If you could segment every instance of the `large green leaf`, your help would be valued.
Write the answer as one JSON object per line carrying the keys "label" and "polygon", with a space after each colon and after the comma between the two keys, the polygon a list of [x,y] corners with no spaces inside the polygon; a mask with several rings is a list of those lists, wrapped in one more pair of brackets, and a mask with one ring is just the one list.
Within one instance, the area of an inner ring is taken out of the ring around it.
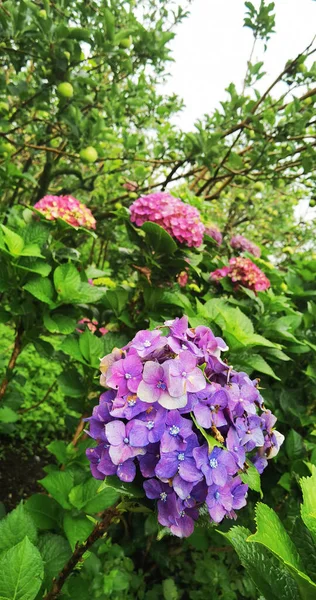
{"label": "large green leaf", "polygon": [[316,539],[303,523],[302,519],[298,517],[295,522],[292,534],[294,541],[304,565],[304,570],[311,579],[316,582]]}
{"label": "large green leaf", "polygon": [[85,516],[73,516],[69,513],[66,513],[64,517],[63,525],[66,536],[72,549],[74,549],[77,543],[84,542],[90,534],[94,527],[93,523]]}
{"label": "large green leaf", "polygon": [[28,282],[24,285],[24,289],[34,296],[36,298],[42,302],[47,304],[52,308],[54,307],[53,294],[54,294],[53,287],[51,282],[48,278],[44,278],[40,276],[34,277]]}
{"label": "large green leaf", "polygon": [[129,496],[135,498],[141,498],[145,496],[143,489],[134,484],[130,483],[126,483],[119,480],[118,476],[112,475],[114,476],[107,476],[104,480],[99,487],[99,491],[103,491],[106,488],[111,488],[115,490],[120,494]]}
{"label": "large green leaf", "polygon": [[60,512],[61,510],[57,502],[52,498],[43,494],[34,494],[25,502],[25,509],[31,516],[38,529],[42,530],[53,529],[58,526]]}
{"label": "large green leaf", "polygon": [[7,227],[1,223],[1,227],[3,232],[3,238],[8,249],[11,255],[16,257],[20,255],[24,247],[24,242],[23,238]]}
{"label": "large green leaf", "polygon": [[177,245],[173,238],[161,227],[157,224],[149,221],[142,224],[141,229],[145,232],[146,236],[145,239],[148,244],[157,254],[164,255],[171,255],[177,250]]}
{"label": "large green leaf", "polygon": [[280,563],[277,558],[261,545],[247,543],[251,531],[243,527],[238,526],[233,528],[227,533],[222,533],[229,541],[232,544],[238,555],[242,564],[246,569],[257,587],[266,600],[299,600],[299,591],[294,579]]}
{"label": "large green leaf", "polygon": [[79,347],[79,341],[77,337],[73,336],[67,336],[64,340],[60,347],[60,350],[75,360],[80,362],[84,364],[88,364],[87,363],[82,355],[82,354]]}
{"label": "large green leaf", "polygon": [[42,559],[44,562],[44,585],[49,587],[54,577],[56,577],[70,557],[71,555],[71,549],[67,540],[62,536],[51,533],[44,533],[39,539],[38,546]]}
{"label": "large green leaf", "polygon": [[76,486],[72,489],[69,495],[69,499],[74,507],[87,513],[98,513],[113,505],[119,498],[119,493],[108,487],[99,492],[100,482],[90,477],[87,481]]}
{"label": "large green leaf", "polygon": [[36,542],[37,536],[37,531],[32,518],[29,513],[25,510],[23,505],[19,504],[17,508],[16,508],[0,521],[0,551],[8,549],[22,541],[27,534],[31,542]]}
{"label": "large green leaf", "polygon": [[87,329],[79,336],[79,345],[80,351],[85,360],[93,367],[98,368],[100,363],[100,359],[102,358],[103,354],[103,344],[101,338],[96,337],[92,332]]}
{"label": "large green leaf", "polygon": [[30,541],[28,537],[24,537],[23,541],[8,550],[0,559],[0,600],[33,600],[36,596],[41,586],[44,572],[42,559],[39,551]]}
{"label": "large green leaf", "polygon": [[275,373],[273,370],[265,360],[263,357],[257,354],[251,354],[250,356],[246,358],[243,362],[246,366],[250,367],[254,370],[258,372],[266,374],[275,379],[280,381],[280,379]]}
{"label": "large green leaf", "polygon": [[18,413],[17,413],[9,407],[7,406],[3,406],[1,407],[0,408],[0,423],[12,423],[16,422],[19,418],[20,417]]}
{"label": "large green leaf", "polygon": [[307,528],[311,531],[314,536],[316,536],[316,468],[313,464],[311,477],[305,477],[301,478],[300,483],[302,489],[303,497],[303,503],[301,506],[301,515],[304,522]]}
{"label": "large green leaf", "polygon": [[72,333],[76,328],[77,323],[76,320],[66,315],[56,313],[52,313],[46,312],[44,315],[44,324],[47,330],[52,333],[58,333],[66,335]]}
{"label": "large green leaf", "polygon": [[72,302],[72,298],[77,297],[79,288],[81,283],[80,275],[75,267],[72,263],[68,263],[59,266],[55,269],[54,274],[54,283],[56,291],[60,300]]}
{"label": "large green leaf", "polygon": [[44,478],[39,481],[39,482],[63,508],[68,509],[72,509],[68,499],[68,496],[73,486],[73,477],[71,473],[63,471],[53,471]]}

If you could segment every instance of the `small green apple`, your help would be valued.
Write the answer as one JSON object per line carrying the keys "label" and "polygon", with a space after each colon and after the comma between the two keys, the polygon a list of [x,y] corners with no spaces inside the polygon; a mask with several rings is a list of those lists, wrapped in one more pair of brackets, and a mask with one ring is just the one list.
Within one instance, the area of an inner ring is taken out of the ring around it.
{"label": "small green apple", "polygon": [[57,88],[57,93],[62,97],[69,98],[73,97],[73,87],[70,83],[66,82],[62,82],[64,83],[60,83]]}
{"label": "small green apple", "polygon": [[258,181],[259,182],[255,182],[254,187],[253,185],[255,191],[262,192],[264,189],[264,184],[262,182]]}
{"label": "small green apple", "polygon": [[98,154],[94,147],[90,146],[86,148],[85,148],[80,151],[80,157],[84,162],[89,163],[93,163],[97,160],[98,156]]}
{"label": "small green apple", "polygon": [[67,59],[69,63],[69,60],[70,62],[71,56],[70,52],[66,51],[64,51],[64,55]]}
{"label": "small green apple", "polygon": [[45,19],[47,18],[47,14],[46,10],[42,9],[43,10],[39,10],[38,14],[41,18]]}
{"label": "small green apple", "polygon": [[130,36],[128,37],[123,39],[119,42],[119,46],[123,48],[129,48],[131,46],[132,42],[132,37]]}

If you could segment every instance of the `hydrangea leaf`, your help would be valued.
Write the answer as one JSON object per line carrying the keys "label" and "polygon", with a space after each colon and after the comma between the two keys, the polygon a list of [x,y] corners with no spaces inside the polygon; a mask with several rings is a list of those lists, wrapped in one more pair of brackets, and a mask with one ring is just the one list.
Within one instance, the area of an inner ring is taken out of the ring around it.
{"label": "hydrangea leaf", "polygon": [[235,526],[227,533],[220,532],[231,543],[238,555],[242,564],[248,572],[251,578],[261,593],[266,599],[273,600],[299,600],[299,595],[298,588],[294,579],[280,563],[276,557],[264,547],[256,543],[250,544],[247,541],[251,532],[247,529],[239,526]]}
{"label": "hydrangea leaf", "polygon": [[73,486],[73,477],[71,473],[63,471],[53,471],[44,478],[38,481],[64,509],[72,509],[68,499],[68,496]]}
{"label": "hydrangea leaf", "polygon": [[277,376],[273,370],[265,360],[263,357],[257,354],[252,354],[251,356],[247,357],[247,359],[243,361],[246,367],[250,367],[254,370],[267,375],[279,381],[281,379]]}
{"label": "hydrangea leaf", "polygon": [[134,484],[122,482],[118,477],[114,476],[107,476],[104,481],[99,487],[99,491],[101,491],[107,487],[113,488],[115,490],[120,494],[130,496],[136,498],[141,498],[145,495],[143,490],[139,487]]}
{"label": "hydrangea leaf", "polygon": [[298,550],[304,564],[304,570],[309,577],[314,581],[316,581],[316,541],[312,533],[305,526],[301,518],[298,517],[295,522],[294,527],[292,532],[292,536],[295,541],[295,544]]}
{"label": "hydrangea leaf", "polygon": [[313,464],[311,477],[305,477],[301,478],[300,483],[302,489],[303,497],[303,503],[301,506],[301,515],[304,522],[307,528],[311,531],[314,536],[316,536],[316,468]]}
{"label": "hydrangea leaf", "polygon": [[31,542],[36,542],[37,536],[37,532],[36,527],[32,518],[21,503],[3,519],[0,522],[0,551],[8,549],[22,541],[25,538],[26,534]]}
{"label": "hydrangea leaf", "polygon": [[51,282],[48,278],[44,278],[40,276],[34,277],[24,285],[23,289],[24,289],[34,296],[34,297],[48,305],[53,309],[55,305],[53,299],[53,287]]}
{"label": "hydrangea leaf", "polygon": [[39,550],[31,543],[28,537],[24,537],[22,541],[4,553],[0,560],[0,598],[4,600],[33,600],[36,596],[41,586],[44,574],[43,563]]}
{"label": "hydrangea leaf", "polygon": [[261,488],[261,482],[259,473],[255,467],[250,461],[246,460],[246,467],[245,471],[238,472],[242,481],[249,486],[249,488],[259,493],[261,498],[263,496]]}
{"label": "hydrangea leaf", "polygon": [[42,260],[37,259],[37,260],[30,258],[25,257],[25,258],[20,259],[19,263],[16,264],[16,267],[23,270],[36,273],[44,277],[47,277],[51,271],[52,267],[46,262]]}
{"label": "hydrangea leaf", "polygon": [[72,298],[77,295],[81,282],[80,275],[77,270],[72,263],[69,263],[58,266],[55,270],[54,273],[54,283],[56,291],[58,295],[59,299],[71,302]]}
{"label": "hydrangea leaf", "polygon": [[98,368],[101,359],[103,355],[103,344],[101,339],[97,337],[90,331],[86,329],[83,334],[80,335],[79,341],[79,345],[80,351],[86,361],[93,367]]}
{"label": "hydrangea leaf", "polygon": [[46,329],[51,333],[58,333],[62,334],[67,335],[71,333],[75,330],[77,324],[76,320],[66,315],[59,314],[46,312],[43,318]]}
{"label": "hydrangea leaf", "polygon": [[145,232],[146,236],[146,241],[154,250],[158,254],[166,255],[166,254],[170,255],[174,253],[177,248],[177,244],[169,234],[162,227],[155,223],[148,221],[141,226],[141,229]]}
{"label": "hydrangea leaf", "polygon": [[53,529],[58,525],[60,510],[61,510],[57,502],[52,498],[44,494],[34,494],[25,502],[25,509],[31,516],[38,529],[42,530]]}
{"label": "hydrangea leaf", "polygon": [[4,225],[2,223],[1,226],[3,233],[3,238],[8,249],[11,255],[16,256],[20,256],[21,253],[24,247],[24,242],[23,238],[16,233]]}
{"label": "hydrangea leaf", "polygon": [[48,587],[53,579],[60,571],[71,556],[71,549],[68,541],[62,536],[51,533],[44,533],[39,539],[38,544],[38,548],[41,554],[41,556],[44,562],[44,584]]}
{"label": "hydrangea leaf", "polygon": [[113,505],[119,498],[119,493],[113,489],[107,487],[100,491],[99,492],[100,485],[100,481],[91,478],[89,480],[74,487],[69,494],[69,498],[74,507],[87,513],[98,513]]}
{"label": "hydrangea leaf", "polygon": [[64,517],[63,525],[66,536],[73,551],[77,543],[83,542],[90,534],[94,527],[94,525],[87,517],[83,516],[73,516],[67,512]]}

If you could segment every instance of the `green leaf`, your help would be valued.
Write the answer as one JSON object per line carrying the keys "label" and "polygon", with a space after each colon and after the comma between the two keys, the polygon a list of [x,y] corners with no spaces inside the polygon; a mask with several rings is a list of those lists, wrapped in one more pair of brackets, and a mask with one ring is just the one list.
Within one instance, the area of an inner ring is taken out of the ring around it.
{"label": "green leaf", "polygon": [[31,279],[28,283],[22,287],[40,301],[45,303],[54,308],[53,295],[54,294],[53,287],[51,281],[47,278],[43,278],[39,276]]}
{"label": "green leaf", "polygon": [[42,494],[34,494],[26,501],[25,505],[25,509],[31,516],[34,522],[38,529],[43,530],[56,528],[59,520],[60,508],[57,502],[52,498],[46,495]]}
{"label": "green leaf", "polygon": [[59,464],[64,464],[66,463],[68,459],[67,446],[66,442],[65,442],[61,440],[54,440],[47,445],[47,450],[56,457]]}
{"label": "green leaf", "polygon": [[295,541],[295,544],[297,548],[304,565],[304,569],[307,575],[314,581],[316,581],[316,542],[315,538],[311,532],[305,526],[301,518],[298,517],[295,522],[294,527],[292,532],[292,536]]}
{"label": "green leaf", "polygon": [[292,461],[303,456],[305,452],[305,450],[302,436],[293,429],[291,429],[289,433],[286,437],[285,444],[286,453],[291,460]]}
{"label": "green leaf", "polygon": [[34,260],[27,258],[22,258],[15,266],[20,269],[31,272],[37,273],[43,277],[47,277],[51,271],[52,267],[47,263],[41,260]]}
{"label": "green leaf", "polygon": [[92,531],[94,527],[94,525],[87,517],[83,516],[73,516],[67,512],[64,517],[63,525],[66,536],[70,544],[72,550],[74,549],[77,543],[80,543],[85,541]]}
{"label": "green leaf", "polygon": [[73,476],[71,473],[64,471],[53,471],[44,478],[38,481],[64,509],[72,509],[68,499],[68,496],[73,486]]}
{"label": "green leaf", "polygon": [[242,564],[245,568],[262,595],[268,600],[298,600],[299,596],[297,586],[293,578],[284,567],[283,569],[278,559],[261,545],[255,543],[251,544],[247,542],[251,530],[238,526],[230,529],[228,533],[219,532],[231,543],[238,555]]}
{"label": "green leaf", "polygon": [[60,350],[71,357],[72,358],[86,365],[87,364],[82,355],[79,346],[79,341],[77,337],[73,336],[67,336],[63,342],[60,347]]}
{"label": "green leaf", "polygon": [[69,494],[69,499],[74,507],[87,513],[98,513],[113,505],[119,498],[119,493],[108,487],[101,491],[98,491],[100,487],[100,482],[90,477],[89,480],[74,487]]}
{"label": "green leaf", "polygon": [[299,570],[302,566],[301,561],[296,548],[276,513],[273,509],[262,503],[258,503],[256,506],[256,516],[257,532],[249,537],[247,541],[261,543],[285,562],[291,564]]}
{"label": "green leaf", "polygon": [[12,423],[16,422],[19,418],[19,414],[17,413],[7,406],[2,406],[4,407],[0,407],[0,423]]}
{"label": "green leaf", "polygon": [[55,270],[54,273],[54,282],[55,288],[59,298],[62,300],[65,300],[71,302],[72,298],[77,297],[79,288],[81,284],[80,276],[77,270],[72,263],[69,263],[58,266]]}
{"label": "green leaf", "polygon": [[58,378],[57,381],[62,393],[73,398],[78,398],[83,396],[85,392],[85,386],[79,373],[74,369],[69,369],[61,374]]}
{"label": "green leaf", "polygon": [[26,512],[22,503],[21,504],[0,521],[0,551],[8,549],[22,541],[27,534],[31,542],[36,542],[37,536],[37,531],[31,516]]}
{"label": "green leaf", "polygon": [[157,224],[149,221],[142,224],[141,229],[145,232],[146,236],[145,239],[148,244],[157,254],[164,255],[172,255],[177,249],[177,245],[173,238],[161,227]]}
{"label": "green leaf", "polygon": [[38,550],[30,541],[28,537],[24,537],[23,541],[8,550],[0,559],[0,600],[33,600],[36,596],[41,586],[44,574],[43,563],[41,556]]}
{"label": "green leaf", "polygon": [[22,250],[24,247],[24,242],[23,238],[8,228],[4,225],[0,224],[1,228],[4,234],[4,240],[10,253],[14,256],[18,256],[21,254]]}
{"label": "green leaf", "polygon": [[301,506],[301,515],[304,522],[307,528],[316,536],[316,468],[313,464],[311,477],[304,477],[300,479],[300,484],[302,489],[303,499],[303,503]]}
{"label": "green leaf", "polygon": [[62,536],[51,533],[44,533],[39,539],[38,544],[38,548],[41,554],[42,559],[44,562],[44,586],[49,587],[54,577],[57,576],[71,556],[71,549],[69,543]]}
{"label": "green leaf", "polygon": [[26,246],[24,246],[24,247],[20,253],[20,256],[29,257],[27,256],[32,257],[44,258],[42,254],[41,253],[40,247],[35,244],[30,244]]}
{"label": "green leaf", "polygon": [[268,375],[277,380],[280,381],[280,378],[276,375],[272,369],[262,356],[261,356],[257,354],[252,354],[251,356],[247,357],[247,359],[243,361],[245,365],[249,366],[250,367],[254,370],[264,374]]}
{"label": "green leaf", "polygon": [[263,494],[261,488],[261,482],[260,475],[254,465],[250,461],[246,460],[246,464],[247,466],[245,471],[239,472],[239,475],[242,481],[249,486],[249,488],[259,493],[262,499]]}
{"label": "green leaf", "polygon": [[115,490],[120,494],[129,496],[135,498],[141,498],[145,495],[143,490],[139,487],[134,484],[130,483],[126,483],[119,480],[117,476],[113,475],[114,476],[107,476],[104,480],[99,487],[99,491],[103,491],[106,488],[111,488]]}
{"label": "green leaf", "polygon": [[96,337],[92,332],[87,329],[80,335],[79,340],[79,345],[80,351],[85,360],[93,367],[98,368],[100,363],[100,359],[102,358],[103,354],[103,344],[101,338]]}
{"label": "green leaf", "polygon": [[77,323],[75,319],[72,318],[65,315],[53,313],[53,314],[46,312],[43,317],[45,326],[48,331],[52,333],[58,333],[66,335],[72,333],[76,328]]}

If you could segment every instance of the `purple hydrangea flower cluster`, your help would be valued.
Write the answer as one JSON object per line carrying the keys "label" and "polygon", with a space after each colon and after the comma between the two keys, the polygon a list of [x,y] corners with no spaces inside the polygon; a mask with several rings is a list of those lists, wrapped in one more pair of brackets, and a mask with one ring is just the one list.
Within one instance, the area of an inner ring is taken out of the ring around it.
{"label": "purple hydrangea flower cluster", "polygon": [[249,240],[245,237],[241,235],[236,235],[231,238],[230,242],[230,246],[234,249],[251,253],[255,257],[259,258],[261,254],[261,251],[259,247],[251,241]]}
{"label": "purple hydrangea flower cluster", "polygon": [[131,342],[121,349],[115,349],[101,360],[101,384],[109,388],[101,397],[90,418],[90,435],[97,443],[96,447],[88,448],[87,454],[93,476],[101,480],[110,475],[115,475],[124,482],[132,482],[136,476],[142,482],[147,498],[157,501],[158,521],[178,537],[187,537],[192,533],[201,508],[206,505],[212,522],[219,523],[224,517],[236,518],[236,510],[245,507],[248,487],[242,480],[246,458],[250,459],[261,474],[267,464],[267,459],[276,454],[283,440],[281,434],[274,430],[276,418],[264,408],[257,381],[249,378],[246,373],[234,371],[221,357],[221,352],[228,349],[225,342],[204,325],[188,328],[188,320],[186,316],[165,322],[165,328],[139,331]]}
{"label": "purple hydrangea flower cluster", "polygon": [[199,211],[194,207],[169,194],[168,192],[159,192],[140,197],[134,201],[130,208],[131,221],[139,227],[148,221],[155,222],[168,232],[169,234],[180,242],[190,247],[196,247],[200,246],[203,240],[204,226],[200,219]]}

